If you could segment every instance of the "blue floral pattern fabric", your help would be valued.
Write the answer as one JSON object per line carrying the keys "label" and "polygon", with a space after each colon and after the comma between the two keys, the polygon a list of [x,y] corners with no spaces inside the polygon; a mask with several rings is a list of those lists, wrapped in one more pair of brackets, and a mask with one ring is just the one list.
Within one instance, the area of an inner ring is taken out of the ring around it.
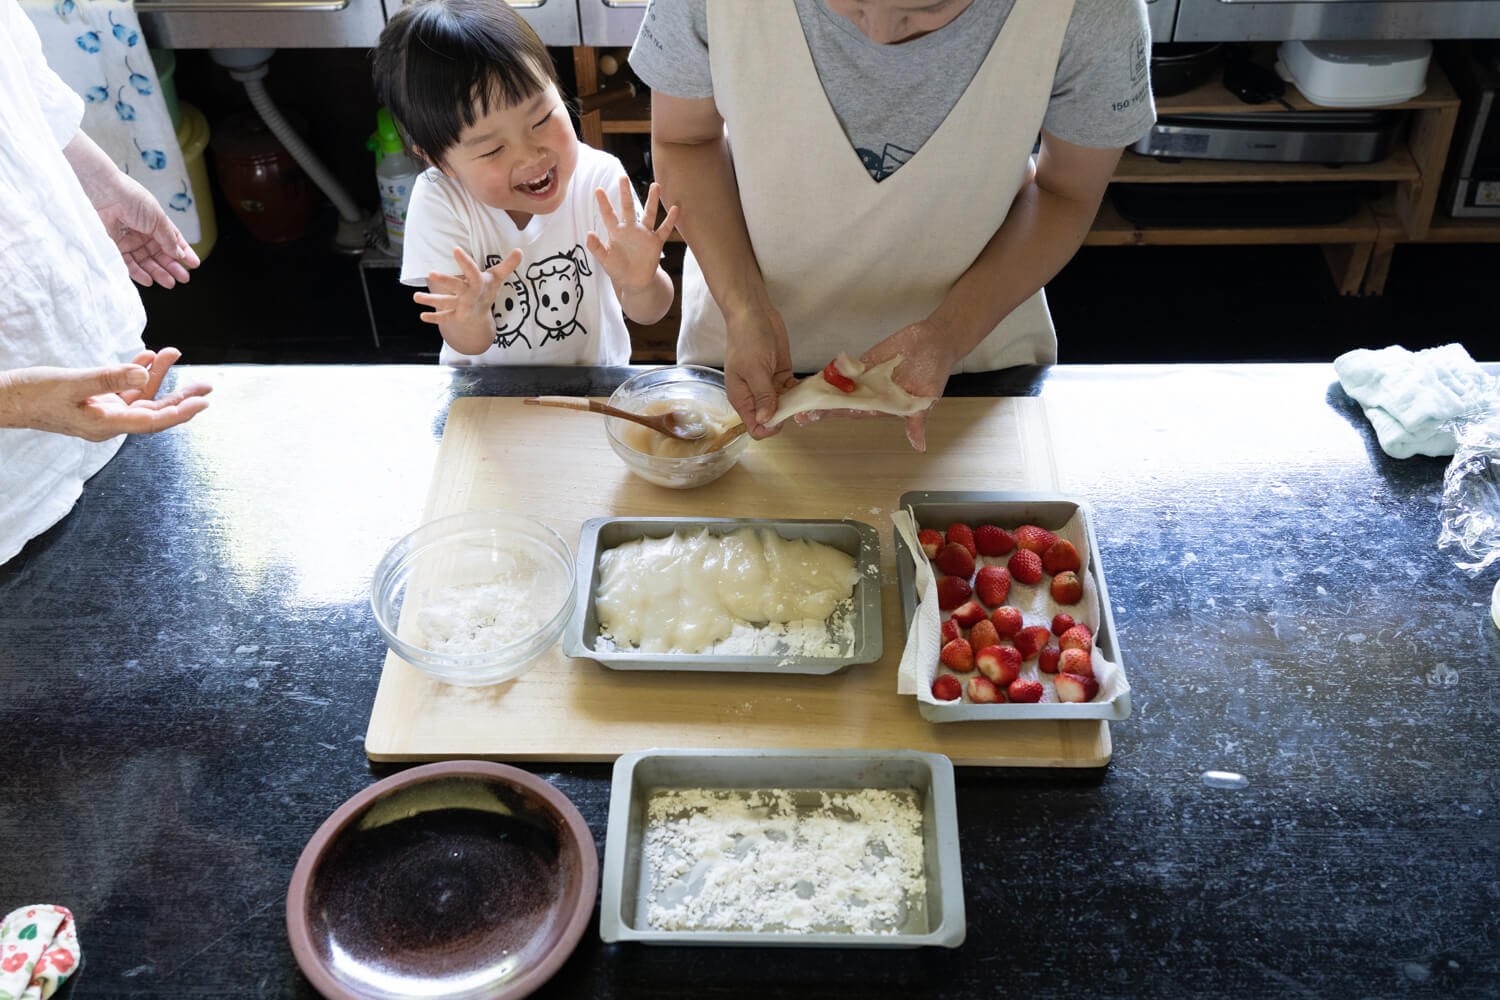
{"label": "blue floral pattern fabric", "polygon": [[82,129],[124,172],[142,184],[157,198],[189,243],[198,242],[201,232],[186,165],[136,13],[131,0],[22,0],[21,5],[35,26],[50,68],[86,101]]}

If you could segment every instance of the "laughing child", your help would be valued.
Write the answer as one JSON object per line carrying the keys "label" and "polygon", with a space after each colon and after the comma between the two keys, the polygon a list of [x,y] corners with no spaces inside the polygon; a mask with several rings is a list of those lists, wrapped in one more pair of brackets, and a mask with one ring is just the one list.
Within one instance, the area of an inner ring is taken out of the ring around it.
{"label": "laughing child", "polygon": [[[559,90],[552,60],[536,34],[505,0],[418,0],[389,19],[374,53],[374,77],[378,96],[401,124],[410,151],[430,166],[415,183],[406,219],[401,282],[427,288],[413,299],[429,309],[420,318],[439,327],[444,342],[439,361],[448,364],[627,364],[631,347],[625,317],[645,325],[658,321],[672,304],[672,282],[659,263],[663,245],[675,226],[676,207],[653,229],[659,206],[658,186],[652,183],[643,212],[623,167],[616,157],[579,142]],[[618,215],[606,191],[617,191]]]}

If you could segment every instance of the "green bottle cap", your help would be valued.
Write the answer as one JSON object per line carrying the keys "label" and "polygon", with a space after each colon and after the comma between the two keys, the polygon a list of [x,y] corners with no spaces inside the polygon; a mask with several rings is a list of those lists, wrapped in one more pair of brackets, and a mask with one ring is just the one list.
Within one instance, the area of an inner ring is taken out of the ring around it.
{"label": "green bottle cap", "polygon": [[377,129],[366,142],[366,148],[375,153],[377,164],[387,153],[403,153],[403,143],[395,120],[386,107],[379,107],[377,114]]}

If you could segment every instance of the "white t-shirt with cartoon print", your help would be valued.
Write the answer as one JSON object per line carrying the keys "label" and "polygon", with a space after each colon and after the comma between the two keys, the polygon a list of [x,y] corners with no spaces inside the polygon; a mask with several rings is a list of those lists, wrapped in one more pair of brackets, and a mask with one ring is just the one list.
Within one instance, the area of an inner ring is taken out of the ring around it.
{"label": "white t-shirt with cartoon print", "polygon": [[[617,204],[620,178],[627,174],[617,157],[580,143],[578,163],[562,205],[554,213],[533,216],[524,229],[518,229],[506,211],[478,202],[457,182],[436,169],[427,169],[415,183],[407,215],[401,273],[402,284],[426,287],[428,273],[458,274],[453,249],[461,246],[481,267],[493,266],[519,246],[524,259],[499,292],[492,310],[495,327],[495,343],[482,355],[463,355],[444,343],[439,356],[440,363],[454,365],[628,365],[631,349],[629,332],[610,279],[586,248],[586,236],[591,230],[608,242],[593,192],[600,187]],[[632,187],[637,216],[641,207]]]}

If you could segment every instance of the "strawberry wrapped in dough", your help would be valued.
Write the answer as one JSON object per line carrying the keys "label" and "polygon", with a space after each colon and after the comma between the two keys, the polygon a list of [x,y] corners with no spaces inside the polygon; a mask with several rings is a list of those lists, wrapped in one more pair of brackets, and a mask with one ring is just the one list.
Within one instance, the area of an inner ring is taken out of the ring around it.
{"label": "strawberry wrapped in dough", "polygon": [[905,417],[924,411],[935,402],[935,398],[912,395],[894,382],[893,372],[903,359],[900,355],[868,368],[842,351],[820,375],[804,379],[780,397],[777,410],[768,424],[777,425],[802,413],[824,410],[851,410],[868,411]]}

